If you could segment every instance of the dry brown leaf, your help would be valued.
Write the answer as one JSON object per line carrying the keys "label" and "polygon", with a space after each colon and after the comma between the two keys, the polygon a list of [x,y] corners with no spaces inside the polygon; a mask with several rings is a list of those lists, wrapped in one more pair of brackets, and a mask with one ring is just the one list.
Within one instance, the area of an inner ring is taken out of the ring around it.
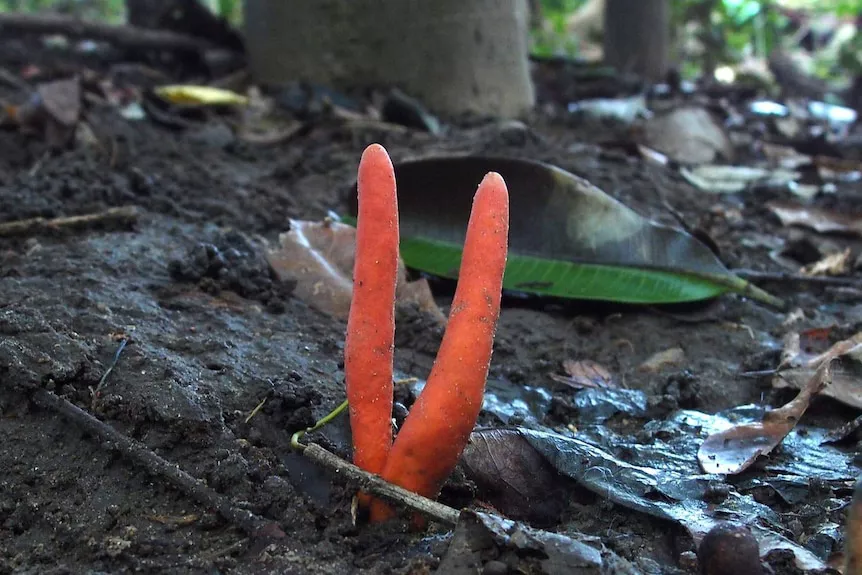
{"label": "dry brown leaf", "polygon": [[862,409],[862,331],[849,338],[838,342],[822,353],[816,354],[802,348],[800,334],[790,332],[785,338],[781,361],[771,385],[776,388],[793,388],[802,389],[812,374],[825,364],[835,360],[832,369],[832,384],[823,391],[823,395],[834,399],[849,406]]}
{"label": "dry brown leaf", "polygon": [[[315,308],[334,317],[347,320],[352,294],[352,279],[355,251],[356,230],[351,226],[327,220],[320,222],[290,220],[290,231],[279,235],[279,247],[267,251],[267,259],[279,278],[284,281],[296,281],[295,295]],[[423,279],[411,282],[407,281],[406,272],[403,262],[399,261],[396,306],[415,306],[443,325],[446,321],[445,316],[436,304],[427,281]]]}
{"label": "dry brown leaf", "polygon": [[796,225],[809,228],[820,233],[851,233],[862,237],[862,217],[850,215],[839,212],[835,212],[823,209],[776,201],[767,203],[768,208],[777,216],[783,225],[787,226]]}
{"label": "dry brown leaf", "polygon": [[733,159],[733,146],[724,130],[705,109],[697,107],[684,107],[675,109],[668,113],[656,116],[647,122],[645,129],[646,144],[652,148],[683,164],[702,164],[711,163],[718,157],[728,160]]}
{"label": "dry brown leaf", "polygon": [[677,366],[682,364],[685,359],[685,354],[683,349],[679,347],[675,347],[653,354],[638,367],[639,371],[654,373],[658,372],[666,367]]}
{"label": "dry brown leaf", "polygon": [[761,455],[767,455],[780,443],[795,426],[808,407],[813,397],[830,384],[831,380],[830,361],[825,361],[809,379],[795,398],[780,408],[766,411],[761,422],[756,423],[736,425],[725,430],[711,435],[704,441],[698,451],[698,460],[703,470],[708,473],[727,474],[736,474],[745,470]]}
{"label": "dry brown leaf", "polygon": [[802,275],[811,276],[835,276],[848,274],[851,270],[853,262],[851,260],[851,249],[847,248],[843,251],[834,253],[827,255],[818,261],[803,267],[800,271]]}
{"label": "dry brown leaf", "polygon": [[611,374],[605,367],[598,363],[590,360],[577,360],[567,359],[562,362],[563,369],[566,375],[552,374],[550,376],[553,380],[577,389],[588,388],[616,388],[618,387]]}

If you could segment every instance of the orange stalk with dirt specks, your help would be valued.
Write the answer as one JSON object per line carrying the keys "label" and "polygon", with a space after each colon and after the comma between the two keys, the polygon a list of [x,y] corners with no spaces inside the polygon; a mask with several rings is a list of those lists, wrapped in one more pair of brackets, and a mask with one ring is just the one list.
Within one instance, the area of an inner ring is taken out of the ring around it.
{"label": "orange stalk with dirt specks", "polygon": [[[436,498],[443,484],[454,469],[473,429],[481,409],[500,306],[503,277],[507,258],[509,215],[508,193],[503,177],[493,172],[486,175],[475,194],[465,241],[457,287],[444,337],[429,378],[396,438],[382,471],[382,478],[425,497]],[[379,501],[371,506],[371,521],[382,521],[394,515],[392,509]]]}
{"label": "orange stalk with dirt specks", "polygon": [[[386,149],[374,143],[363,152],[358,171],[358,208],[353,288],[344,354],[346,387],[354,452],[354,464],[376,475],[382,472],[392,444],[391,417],[393,398],[394,307],[398,260],[399,225],[394,170]],[[360,495],[360,503],[364,505],[368,498]]]}

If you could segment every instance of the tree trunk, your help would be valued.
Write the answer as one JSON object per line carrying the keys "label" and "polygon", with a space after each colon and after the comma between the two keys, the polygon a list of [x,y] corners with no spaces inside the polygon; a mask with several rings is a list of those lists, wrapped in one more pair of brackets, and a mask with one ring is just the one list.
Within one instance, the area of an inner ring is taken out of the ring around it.
{"label": "tree trunk", "polygon": [[527,31],[528,8],[525,0],[345,0],[245,0],[244,5],[246,45],[253,73],[257,81],[266,84],[278,84],[298,80],[339,88],[372,87],[398,87],[421,100],[433,110],[445,114],[476,112],[508,117],[519,115],[534,104],[534,93],[529,75]]}
{"label": "tree trunk", "polygon": [[670,23],[669,0],[607,0],[604,19],[604,52],[605,62],[624,73],[634,73],[652,81],[660,81],[665,77],[669,66],[668,58]]}

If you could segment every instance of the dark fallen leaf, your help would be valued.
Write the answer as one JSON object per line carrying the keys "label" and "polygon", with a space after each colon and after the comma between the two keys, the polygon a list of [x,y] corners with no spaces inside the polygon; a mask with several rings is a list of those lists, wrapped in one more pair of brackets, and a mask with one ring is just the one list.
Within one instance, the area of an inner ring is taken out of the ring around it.
{"label": "dark fallen leaf", "polygon": [[418,100],[409,96],[397,88],[390,91],[381,107],[381,119],[387,122],[424,130],[435,135],[440,135],[442,128],[439,119],[428,111],[426,107]]}
{"label": "dark fallen leaf", "polygon": [[862,572],[862,478],[860,478],[855,487],[853,496],[847,516],[847,521],[845,529],[845,560],[843,573],[846,575],[857,575]]}
{"label": "dark fallen leaf", "polygon": [[512,435],[505,430],[497,429],[482,429],[473,432],[461,458],[468,477],[476,483],[480,491],[477,497],[488,502],[506,516],[518,520],[523,520],[538,526],[549,526],[556,523],[567,504],[566,492],[577,488],[570,479],[562,476],[519,435]]}
{"label": "dark fallen leaf", "polygon": [[[352,277],[355,254],[355,228],[332,221],[315,222],[290,220],[290,231],[279,235],[279,247],[267,251],[266,257],[279,278],[284,281],[296,281],[295,295],[317,309],[334,317],[347,320],[352,294]],[[403,264],[399,263],[396,305],[414,305],[442,324],[447,319],[437,306],[426,279],[408,282]]]}
{"label": "dark fallen leaf", "polygon": [[704,441],[698,452],[698,461],[706,473],[729,474],[737,474],[748,468],[759,456],[769,454],[795,426],[808,407],[812,398],[831,382],[830,362],[824,362],[792,401],[777,409],[769,410],[764,413],[762,422],[738,425],[711,435]]}
{"label": "dark fallen leaf", "polygon": [[689,532],[697,544],[715,526],[729,519],[747,522],[760,546],[761,557],[777,548],[792,552],[797,567],[804,570],[824,569],[824,562],[808,550],[773,531],[779,523],[777,515],[767,507],[729,488],[726,498],[720,504],[708,503],[705,499],[714,481],[713,477],[675,471],[680,466],[671,459],[661,468],[636,465],[621,461],[603,449],[581,439],[540,431],[517,429],[508,432],[521,435],[562,474],[569,477],[596,494],[621,506],[680,524]]}
{"label": "dark fallen leaf", "polygon": [[541,573],[547,575],[635,575],[639,572],[631,564],[603,546],[597,538],[576,534],[565,535],[536,529],[513,521],[488,514],[465,510],[461,514],[448,549],[436,571],[450,575],[472,575],[483,572],[520,573]]}
{"label": "dark fallen leaf", "polygon": [[573,404],[576,409],[579,423],[600,423],[619,413],[623,413],[635,417],[642,417],[646,415],[647,405],[647,396],[643,391],[631,389],[586,389],[579,392],[573,397]]}
{"label": "dark fallen leaf", "polygon": [[[504,281],[504,288],[559,297],[643,303],[671,303],[709,299],[728,292],[746,293],[749,297],[781,307],[781,302],[729,272],[711,250],[687,232],[649,221],[585,180],[549,164],[513,158],[458,156],[444,156],[402,162],[395,166],[399,200],[402,256],[407,266],[452,279],[458,272],[463,243],[475,188],[489,170],[502,174],[510,191],[511,211],[509,256]],[[351,217],[356,218],[356,194],[352,192],[347,199]]]}

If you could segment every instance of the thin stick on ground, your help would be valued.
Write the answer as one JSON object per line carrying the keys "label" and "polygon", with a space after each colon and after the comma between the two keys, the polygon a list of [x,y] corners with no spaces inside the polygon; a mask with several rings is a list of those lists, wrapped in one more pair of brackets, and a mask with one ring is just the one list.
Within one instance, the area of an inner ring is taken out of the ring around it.
{"label": "thin stick on ground", "polygon": [[138,208],[131,206],[124,206],[111,208],[101,212],[76,216],[67,216],[50,219],[40,217],[0,223],[0,237],[27,237],[52,232],[63,232],[89,229],[95,227],[108,227],[118,229],[129,229],[137,222],[140,215]]}
{"label": "thin stick on ground", "polygon": [[227,521],[251,537],[264,533],[270,537],[281,538],[285,535],[275,522],[263,518],[247,510],[237,507],[226,497],[218,493],[199,480],[179,468],[177,464],[167,461],[142,444],[130,438],[63,398],[47,390],[39,388],[32,392],[31,398],[36,404],[57,414],[97,438],[103,447],[118,452],[154,476],[165,480],[181,492],[208,508],[214,510]]}
{"label": "thin stick on ground", "polygon": [[814,285],[826,287],[853,287],[862,289],[862,281],[857,277],[839,277],[817,276],[808,276],[800,274],[785,272],[767,272],[755,270],[739,269],[731,271],[736,275],[752,283],[793,283]]}
{"label": "thin stick on ground", "polygon": [[218,47],[204,39],[164,30],[154,30],[125,25],[116,25],[82,20],[74,17],[57,14],[35,14],[14,12],[0,13],[0,30],[7,36],[12,32],[39,34],[58,34],[73,38],[84,38],[109,42],[120,47],[148,49],[200,51]]}
{"label": "thin stick on ground", "polygon": [[453,526],[457,524],[460,514],[458,510],[414,493],[387,482],[378,476],[367,472],[333,454],[317,444],[312,443],[307,445],[298,445],[303,455],[316,463],[334,472],[336,478],[353,484],[363,491],[396,504],[402,505],[444,525]]}

